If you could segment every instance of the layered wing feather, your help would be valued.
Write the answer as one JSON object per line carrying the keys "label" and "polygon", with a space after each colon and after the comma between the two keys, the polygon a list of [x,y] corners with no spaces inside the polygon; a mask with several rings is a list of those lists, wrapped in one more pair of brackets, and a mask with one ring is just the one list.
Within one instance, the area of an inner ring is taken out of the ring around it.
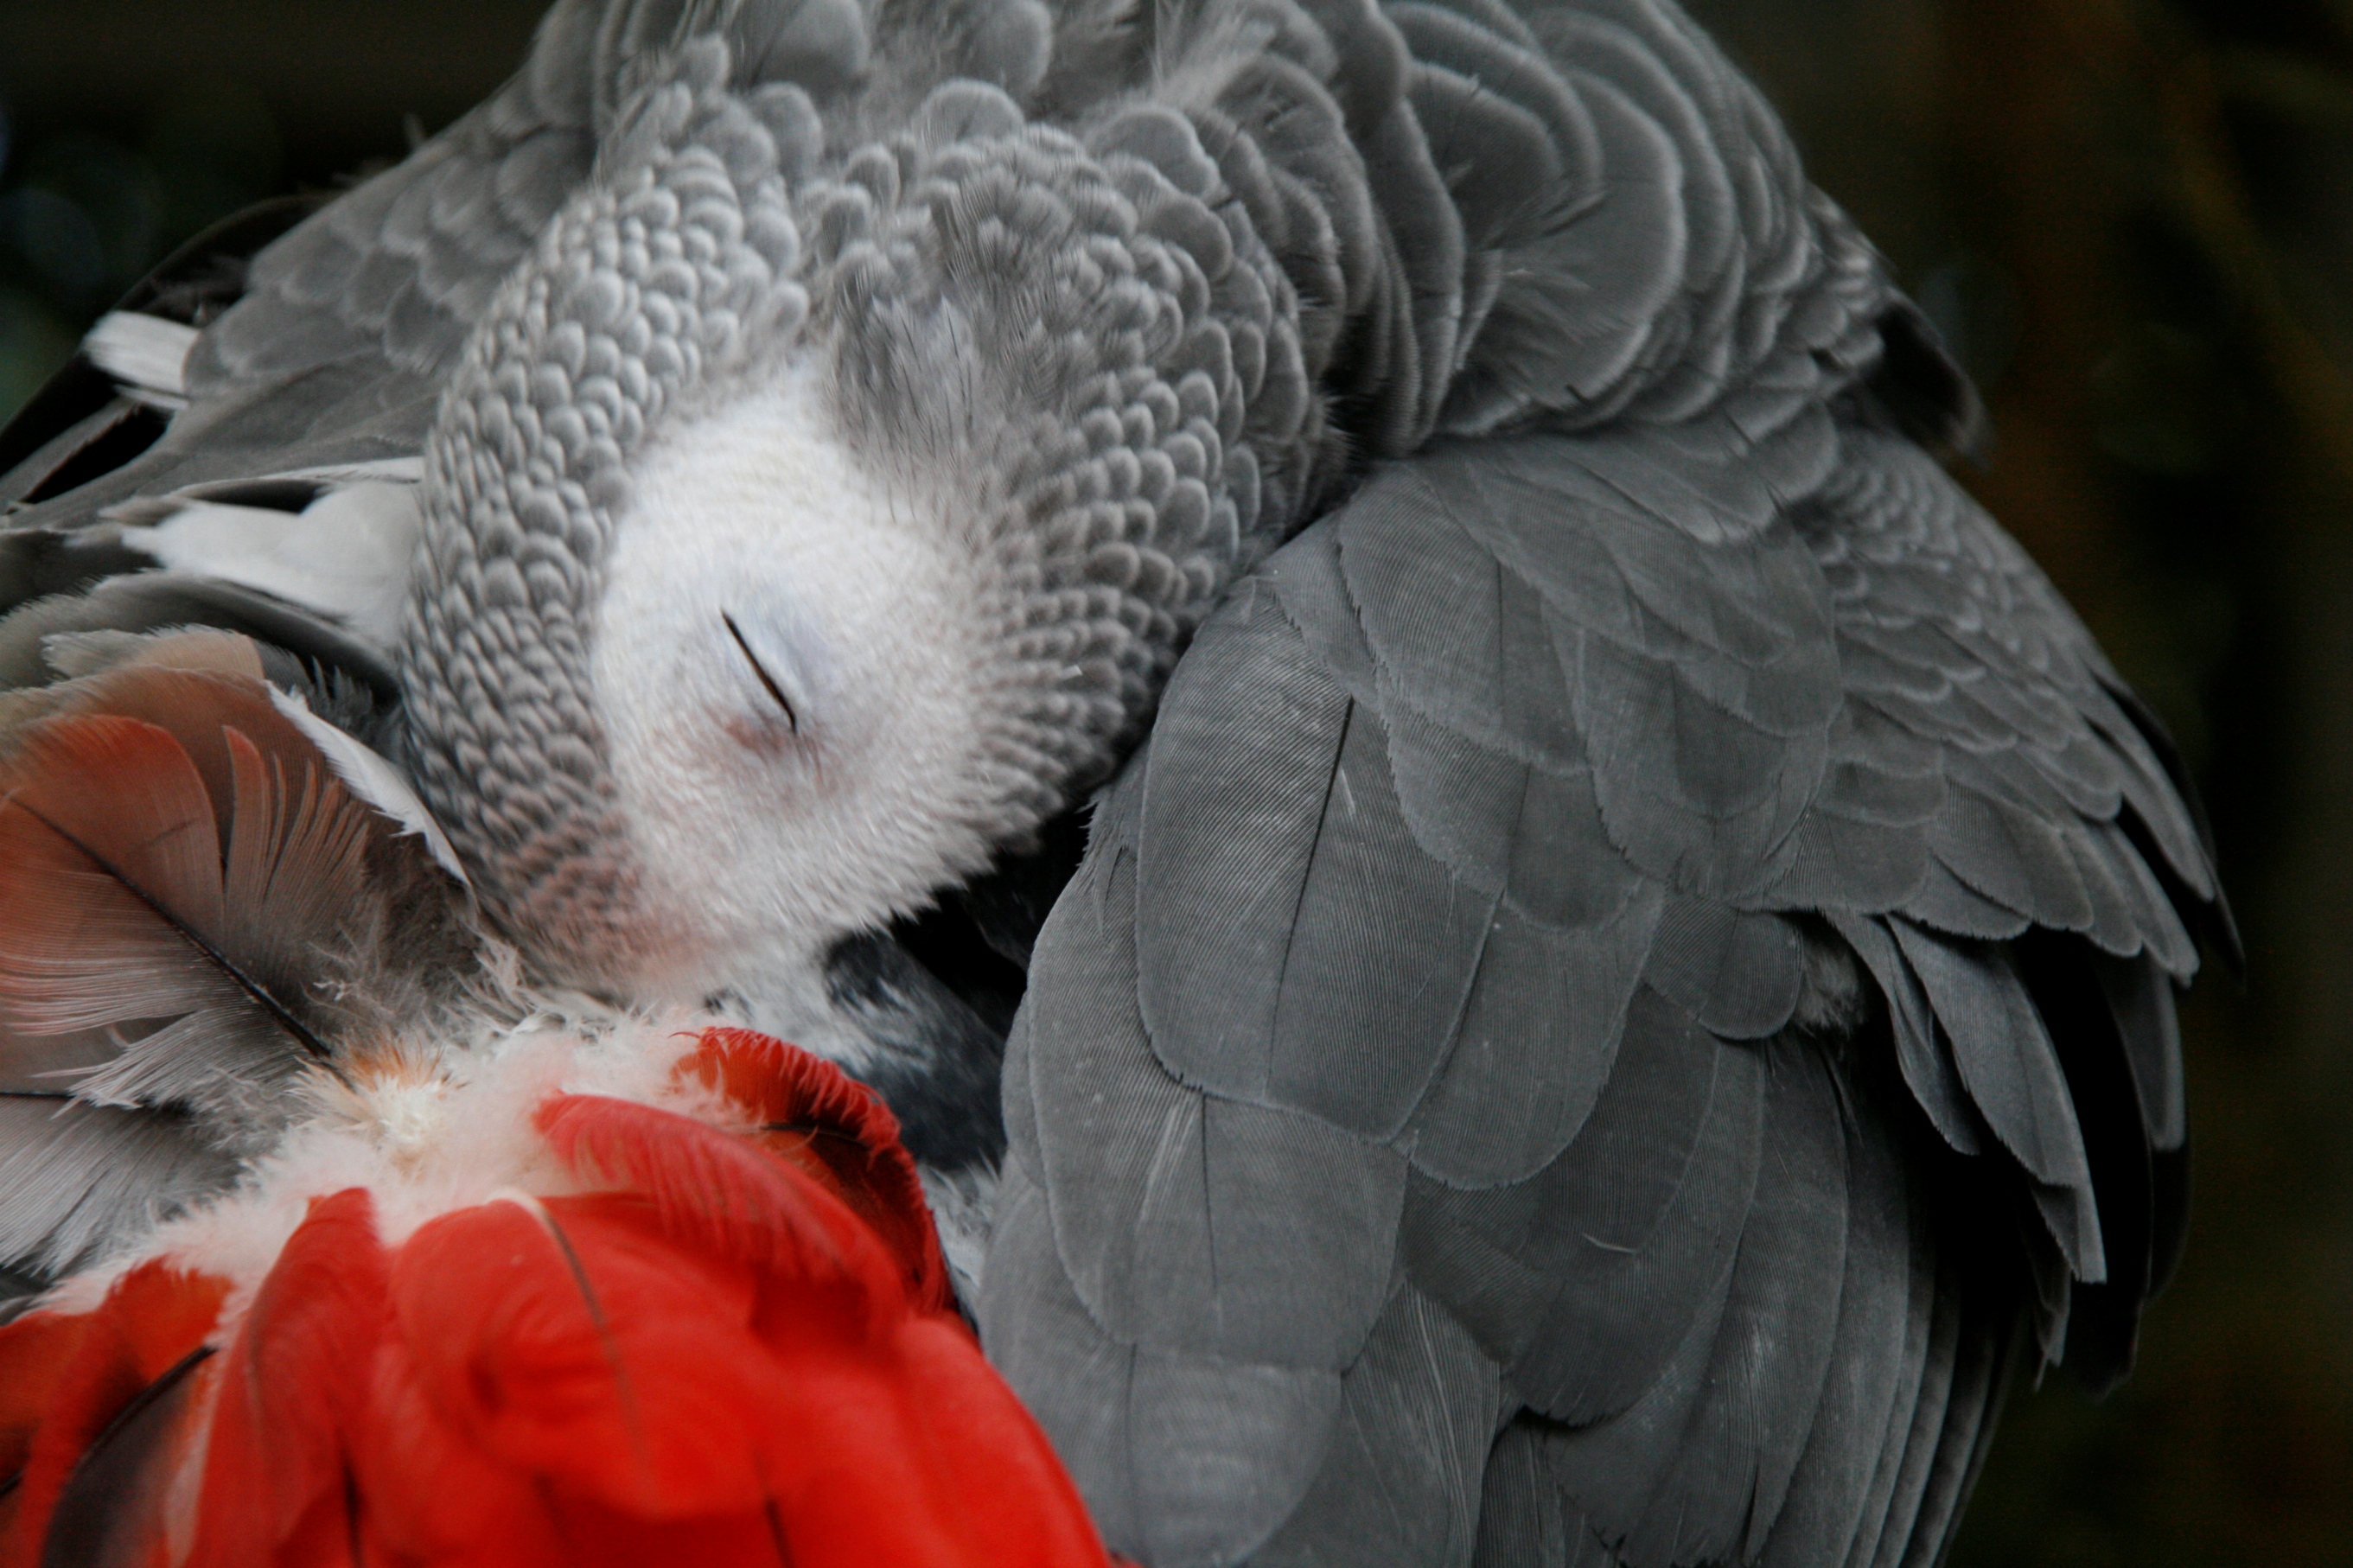
{"label": "layered wing feather", "polygon": [[[1087,861],[1041,936],[1008,1068],[1008,1126],[1021,1186],[987,1271],[984,1327],[1099,1503],[1114,1542],[1155,1563],[1313,1559],[1345,1540],[1396,1563],[1501,1562],[1904,1561],[1943,1542],[1997,1405],[2019,1312],[2033,1307],[2046,1361],[2068,1352],[2100,1383],[2128,1363],[2134,1320],[2179,1226],[2168,987],[2196,963],[2187,928],[2214,888],[2191,818],[2087,638],[2005,538],[1908,443],[1851,424],[1826,427],[1831,476],[1752,526],[1695,533],[1612,476],[1688,469],[1682,439],[1623,430],[1446,446],[1386,470],[1245,583],[1178,667],[1149,747],[1100,807]],[[1155,1489],[1169,1429],[1130,1377],[1109,1425],[1092,1406],[1117,1369],[1167,1355],[1187,1371],[1161,1398],[1230,1410],[1250,1450],[1321,1455],[1271,1498],[1262,1470],[1213,1532]],[[2110,923],[2096,926],[2081,870],[2114,844]],[[1848,647],[1913,647],[1913,697]],[[1249,1400],[1253,1373],[1332,1391]],[[1847,563],[1868,552],[1881,579],[1925,585],[1861,591]],[[1424,1324],[1405,1364],[1383,1337],[1400,1320]],[[1387,1499],[1423,1499],[1401,1530]]]}

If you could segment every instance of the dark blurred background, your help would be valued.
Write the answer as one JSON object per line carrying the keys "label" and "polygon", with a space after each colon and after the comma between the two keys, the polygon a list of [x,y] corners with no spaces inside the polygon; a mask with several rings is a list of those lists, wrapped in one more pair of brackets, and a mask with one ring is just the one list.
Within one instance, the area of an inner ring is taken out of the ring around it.
{"label": "dark blurred background", "polygon": [[[2020,1392],[1954,1561],[1962,1566],[2353,1563],[2353,0],[1692,0],[1790,118],[1817,181],[1861,218],[1988,391],[1998,438],[1969,484],[2046,566],[2128,677],[2166,717],[2203,781],[2250,955],[2244,984],[2212,971],[2186,1007],[2197,1198],[2182,1276],[2149,1316],[2137,1377],[2097,1405],[2065,1383]],[[0,419],[69,354],[81,329],[172,246],[244,203],[290,188],[322,189],[405,149],[490,90],[519,58],[541,0],[0,0]]]}

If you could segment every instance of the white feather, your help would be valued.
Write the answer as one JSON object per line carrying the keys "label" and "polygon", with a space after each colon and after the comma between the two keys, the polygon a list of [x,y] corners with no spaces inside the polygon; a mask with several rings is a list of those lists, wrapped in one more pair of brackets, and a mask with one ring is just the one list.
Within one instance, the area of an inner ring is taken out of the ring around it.
{"label": "white feather", "polygon": [[421,518],[413,485],[370,480],[326,490],[300,513],[200,500],[186,502],[150,527],[124,529],[122,542],[148,553],[165,568],[250,587],[332,617],[361,637],[388,648],[397,634]]}
{"label": "white feather", "polygon": [[563,1169],[532,1122],[533,1111],[551,1093],[591,1093],[657,1105],[725,1126],[741,1124],[741,1113],[691,1079],[681,1082],[673,1069],[709,1019],[685,1014],[660,1019],[609,1013],[596,1019],[537,1016],[476,1039],[410,1044],[403,1053],[377,1058],[348,1088],[322,1079],[310,1085],[313,1110],[232,1192],[156,1227],[133,1247],[61,1283],[45,1304],[69,1310],[89,1310],[124,1270],[156,1256],[232,1282],[218,1334],[230,1333],[313,1199],[353,1187],[366,1188],[375,1202],[379,1237],[396,1247],[432,1217],[520,1189],[543,1197],[594,1185]]}
{"label": "white feather", "polygon": [[470,883],[446,835],[404,776],[386,758],[311,711],[303,697],[271,687],[269,691],[274,705],[318,747],[333,771],[356,797],[401,825],[405,833],[422,836],[435,860],[463,886]]}
{"label": "white feather", "polygon": [[424,464],[421,455],[372,459],[355,463],[290,470],[268,477],[271,479],[331,485],[342,485],[373,481],[414,485],[423,482]]}
{"label": "white feather", "polygon": [[128,395],[158,406],[174,410],[186,405],[185,364],[198,334],[197,329],[162,318],[117,310],[101,317],[85,336],[81,349],[94,365],[119,383]]}

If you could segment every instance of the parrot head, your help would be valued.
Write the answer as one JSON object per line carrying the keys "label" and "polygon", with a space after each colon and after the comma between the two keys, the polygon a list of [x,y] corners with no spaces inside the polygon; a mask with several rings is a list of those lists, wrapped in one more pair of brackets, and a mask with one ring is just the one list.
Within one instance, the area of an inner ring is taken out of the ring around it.
{"label": "parrot head", "polygon": [[[1143,159],[1092,151],[1064,132],[1028,125],[1004,93],[966,81],[940,88],[893,139],[821,163],[817,116],[797,87],[731,89],[726,47],[707,39],[608,138],[606,162],[491,305],[443,401],[427,451],[424,535],[402,647],[407,762],[472,873],[489,911],[557,980],[688,1004],[802,974],[828,942],[911,910],[1028,837],[1108,769],[1141,726],[1185,637],[1300,489],[1316,430],[1276,268],[1250,269],[1207,209]],[[1245,430],[1246,380],[1267,392],[1276,427]],[[1197,250],[1237,281],[1219,307]],[[1227,331],[1236,298],[1269,325]]]}

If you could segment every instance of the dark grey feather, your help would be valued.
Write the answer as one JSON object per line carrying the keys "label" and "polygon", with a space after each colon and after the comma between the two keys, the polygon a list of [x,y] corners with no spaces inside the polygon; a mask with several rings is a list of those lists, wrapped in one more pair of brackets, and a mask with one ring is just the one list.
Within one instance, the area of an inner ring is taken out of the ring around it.
{"label": "dark grey feather", "polygon": [[1761,1066],[1753,1051],[1722,1046],[1670,1003],[1638,990],[1615,1066],[1582,1130],[1559,1158],[1531,1180],[1479,1193],[1454,1192],[1418,1175],[1409,1193],[1403,1247],[1409,1276],[1461,1316],[1505,1371],[1514,1396],[1550,1417],[1583,1424],[1618,1415],[1639,1399],[1695,1323],[1719,1310],[1763,1157]]}
{"label": "dark grey feather", "polygon": [[1141,1542],[1138,1487],[1128,1440],[1134,1348],[1109,1338],[1079,1300],[1060,1261],[1044,1193],[1016,1155],[1003,1167],[976,1321],[991,1361],[1018,1388],[1085,1496],[1098,1529],[1114,1549],[1134,1550]]}
{"label": "dark grey feather", "polygon": [[1300,1370],[1139,1349],[1106,1334],[1072,1292],[1057,1252],[1043,1195],[1016,1162],[1007,1169],[980,1313],[980,1328],[993,1361],[1019,1388],[1086,1496],[1107,1545],[1158,1564],[1230,1561],[1261,1544],[1296,1510],[1327,1453],[1342,1405],[1342,1379],[1336,1371]]}
{"label": "dark grey feather", "polygon": [[2077,1279],[2094,1282],[2105,1276],[2097,1210],[2091,1193],[2091,1173],[2072,1093],[2042,1020],[2005,950],[1947,942],[1905,921],[1892,929],[1951,1044],[1961,1082],[1990,1128],[2034,1182],[2037,1198]]}
{"label": "dark grey feather", "polygon": [[[1804,1047],[1778,1051],[1763,1081],[1763,1141],[1770,1150],[1739,1231],[1737,1259],[1720,1313],[1698,1317],[1651,1389],[1619,1420],[1558,1434],[1546,1446],[1556,1483],[1584,1504],[1623,1555],[1639,1563],[1723,1561],[1757,1552],[1770,1535],[1811,1431],[1840,1319],[1849,1217],[1843,1110],[1823,1060]],[[1755,1354],[1758,1333],[1771,1332],[1774,1353]]]}
{"label": "dark grey feather", "polygon": [[[1475,1189],[1525,1182],[1551,1163],[1582,1129],[1612,1071],[1660,914],[1660,891],[1651,885],[1615,920],[1599,928],[1570,931],[1551,930],[1507,906],[1496,913],[1443,1068],[1408,1128],[1416,1170],[1444,1184]],[[1496,1095],[1498,1084],[1515,1085],[1514,1093]]]}
{"label": "dark grey feather", "polygon": [[1898,1557],[1885,1552],[1890,1541],[1883,1538],[1882,1562],[1900,1563],[1904,1568],[1932,1568],[1943,1559],[1958,1522],[1958,1513],[1974,1483],[2017,1366],[2015,1324],[1998,1308],[1979,1308],[1981,1315],[1957,1347],[1957,1362],[1944,1408],[1945,1421],[1926,1472],[1905,1549]]}
{"label": "dark grey feather", "polygon": [[[1172,689],[1144,772],[1137,908],[1211,857],[1229,866],[1311,837],[1339,787],[1411,831],[1381,851],[1429,919],[1471,889],[1501,897],[1473,950],[1374,933],[1358,892],[1301,929],[1410,961],[1417,980],[1459,1000],[1459,1021],[1414,1117],[1399,1256],[1410,1282],[1468,1330],[1511,1400],[1577,1426],[1540,1441],[1553,1505],[1506,1492],[1546,1552],[1580,1540],[1645,1563],[1732,1552],[1860,1553],[1944,1541],[1996,1392],[1986,1349],[2028,1271],[2012,1251],[1964,1315],[1932,1276],[1951,1225],[1912,1207],[1899,1163],[1967,1157],[1998,1208],[2012,1191],[2040,1214],[2024,1251],[2054,1261],[2039,1319],[2056,1355],[2070,1288],[2105,1270],[2091,1162],[2047,1026],[2000,946],[2041,921],[2177,952],[2178,915],[2118,827],[2083,810],[2127,800],[2092,757],[2105,732],[2057,694],[2096,704],[2086,667],[2021,700],[1955,704],[1956,680],[2043,679],[1996,642],[1966,648],[1943,628],[1995,612],[1940,583],[1915,595],[1940,619],[1924,641],[1871,637],[1916,661],[1862,666],[1871,689],[1852,690],[1833,623],[1866,610],[1845,559],[1883,574],[1912,557],[1820,521],[1747,531],[1733,512],[1708,545],[1630,510],[1567,441],[1442,449],[1378,475],[1349,507],[1268,563],[1282,616],[1261,592],[1212,620]],[[1812,981],[1798,929],[1778,908],[1824,911],[1879,984],[1898,1082],[1953,1151],[1940,1155],[1792,1037],[1757,1047],[1799,1016]],[[1277,1104],[1345,1089],[1397,1030],[1283,1011],[1258,1063],[1297,1050],[1290,1077],[1240,1079]],[[1261,955],[1296,951],[1222,915],[1226,975],[1208,1009],[1271,981]],[[1968,547],[1968,520],[1943,500],[1924,537]],[[1376,1496],[1354,1458],[1335,1458],[1317,1487]],[[1192,1116],[1174,1101],[1152,1142],[1194,1149]],[[1775,1348],[1756,1364],[1715,1362],[1767,1323]],[[1273,712],[1312,716],[1289,751],[1268,740]],[[1324,1100],[1315,1112],[1378,1132],[1369,1114]],[[1185,961],[1196,987],[1219,969],[1203,956]],[[1382,1010],[1425,1035],[1411,1006]],[[1377,760],[1351,748],[1384,732]]]}
{"label": "dark grey feather", "polygon": [[1003,1036],[887,933],[871,932],[839,942],[826,959],[827,996],[844,1019],[856,1025],[881,1052],[859,1075],[884,1097],[898,1122],[902,1141],[920,1163],[943,1172],[997,1164],[1005,1148],[999,1103]]}
{"label": "dark grey feather", "polygon": [[1540,1436],[1532,1422],[1515,1420],[1497,1438],[1485,1464],[1478,1542],[1472,1568],[1560,1568],[1576,1561],[1583,1533],[1568,1512],[1544,1464]]}
{"label": "dark grey feather", "polygon": [[2156,963],[2146,957],[2136,961],[2097,960],[2093,966],[2105,994],[2130,1067],[2138,1104],[2151,1147],[2164,1152],[2180,1148],[2186,1139],[2185,1096],[2171,977]]}
{"label": "dark grey feather", "polygon": [[1887,1008],[1896,1058],[1906,1087],[1938,1133],[1959,1153],[1973,1157],[1984,1152],[1986,1128],[1952,1058],[1948,1033],[1939,1028],[1933,1005],[1889,926],[1881,921],[1841,911],[1831,915],[1833,925],[1875,979]]}
{"label": "dark grey feather", "polygon": [[1129,843],[1137,789],[1131,783],[1103,806],[1094,855],[1040,935],[1035,972],[1055,975],[1056,989],[1028,1003],[1022,1055],[1034,1103],[1040,1176],[1050,1196],[1055,1233],[1080,1296],[1115,1337],[1156,1348],[1338,1371],[1355,1360],[1387,1295],[1406,1160],[1313,1116],[1244,1103],[1187,1087],[1162,1068],[1135,1003],[1139,872]]}
{"label": "dark grey feather", "polygon": [[[1463,1016],[1497,912],[1496,896],[1455,880],[1443,864],[1420,853],[1407,828],[1388,768],[1389,739],[1370,711],[1355,709],[1336,757],[1297,899],[1288,915],[1289,935],[1269,1045],[1268,1086],[1273,1099],[1367,1137],[1393,1136],[1418,1105]],[[1417,951],[1424,961],[1409,971],[1387,960],[1398,951]],[[1155,878],[1155,898],[1179,891],[1173,877]],[[1176,1032],[1163,1026],[1155,1030],[1156,1040]]]}
{"label": "dark grey feather", "polygon": [[1679,897],[1668,900],[1644,977],[1647,984],[1691,1013],[1704,1027],[1726,1039],[1759,1039],[1780,1031],[1794,1015],[1804,981],[1803,950],[1797,928],[1790,921],[1775,915],[1745,914],[1707,900]]}
{"label": "dark grey feather", "polygon": [[1282,1529],[1250,1561],[1262,1564],[1423,1563],[1467,1568],[1478,1542],[1483,1467],[1500,1419],[1500,1393],[1495,1368],[1451,1315],[1409,1284],[1400,1284],[1368,1341],[1363,1358],[1344,1376],[1331,1447],[1314,1485]]}
{"label": "dark grey feather", "polygon": [[[1264,1096],[1271,1065],[1271,1030],[1293,921],[1352,706],[1279,621],[1280,613],[1257,592],[1242,589],[1232,616],[1204,628],[1187,661],[1184,681],[1173,684],[1140,782],[1154,866],[1166,865],[1179,891],[1146,901],[1136,912],[1140,1002],[1164,1060],[1178,1074],[1230,1094]],[[1211,786],[1229,768],[1253,782],[1247,791]],[[1186,700],[1192,689],[1221,693],[1224,703],[1197,709]]]}
{"label": "dark grey feather", "polygon": [[1797,1567],[1836,1561],[1871,1518],[1876,1470],[1886,1450],[1883,1437],[1916,1379],[1927,1318],[1926,1297],[1933,1289],[1935,1248],[1926,1215],[1904,1163],[1901,1140],[1887,1135],[1891,1091],[1869,1082],[1885,1072],[1866,1068],[1839,1085],[1846,1136],[1847,1235],[1837,1324],[1827,1363],[1820,1405],[1808,1416],[1805,1450],[1789,1481],[1787,1510],[1773,1519],[1758,1497],[1743,1555],[1771,1565]]}

